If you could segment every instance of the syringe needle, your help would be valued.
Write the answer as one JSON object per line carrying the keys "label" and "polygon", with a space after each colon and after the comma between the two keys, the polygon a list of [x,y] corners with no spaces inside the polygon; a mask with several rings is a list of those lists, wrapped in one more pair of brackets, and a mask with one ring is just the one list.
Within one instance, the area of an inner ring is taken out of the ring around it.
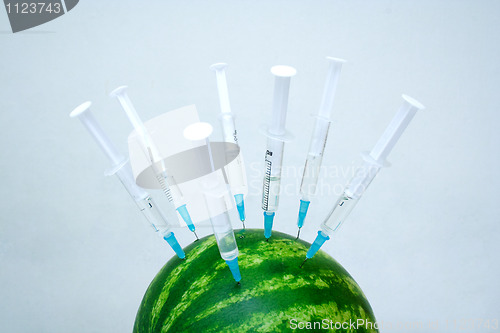
{"label": "syringe needle", "polygon": [[301,228],[298,228],[298,231],[296,239],[297,241],[299,239]]}
{"label": "syringe needle", "polygon": [[245,220],[244,220],[242,221],[241,221],[243,225],[243,229],[246,229],[245,224]]}
{"label": "syringe needle", "polygon": [[193,230],[194,236],[195,234],[196,240],[194,241],[198,241],[199,239],[199,237],[198,237],[196,232],[194,231]]}
{"label": "syringe needle", "polygon": [[304,260],[299,267],[299,268],[303,268],[302,267],[307,260],[309,258],[304,259]]}

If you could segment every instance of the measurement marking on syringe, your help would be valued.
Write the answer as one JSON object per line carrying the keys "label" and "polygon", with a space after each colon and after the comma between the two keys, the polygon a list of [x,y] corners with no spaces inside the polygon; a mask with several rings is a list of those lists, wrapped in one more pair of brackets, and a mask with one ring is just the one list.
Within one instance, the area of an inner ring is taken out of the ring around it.
{"label": "measurement marking on syringe", "polygon": [[264,193],[262,205],[263,210],[267,210],[268,209],[269,199],[270,183],[271,179],[271,175],[272,163],[271,161],[267,159],[267,155],[272,156],[272,152],[267,151],[266,154],[266,159],[265,161],[266,165],[266,169],[264,181]]}

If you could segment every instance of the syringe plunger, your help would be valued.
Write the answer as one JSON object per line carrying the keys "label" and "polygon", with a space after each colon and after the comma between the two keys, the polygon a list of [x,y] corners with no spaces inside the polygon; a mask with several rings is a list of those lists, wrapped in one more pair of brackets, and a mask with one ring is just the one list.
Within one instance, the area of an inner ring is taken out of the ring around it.
{"label": "syringe plunger", "polygon": [[318,114],[321,117],[328,119],[330,119],[331,113],[333,106],[337,86],[343,63],[345,63],[345,60],[331,57],[326,57],[329,62],[329,68],[325,84],[320,107]]}
{"label": "syringe plunger", "polygon": [[112,91],[110,94],[110,97],[116,97],[120,103],[122,107],[126,113],[134,128],[138,131],[139,135],[145,135],[146,131],[145,131],[143,123],[138,114],[129,97],[127,93],[128,86],[120,86]]}
{"label": "syringe plunger", "polygon": [[423,105],[414,99],[406,95],[402,95],[403,103],[389,125],[384,132],[370,153],[370,155],[373,159],[381,164],[384,164],[386,158],[391,151],[418,110],[421,110],[425,108]]}
{"label": "syringe plunger", "polygon": [[271,123],[268,129],[271,134],[276,135],[284,135],[286,132],[285,127],[289,90],[291,77],[292,77],[296,74],[296,70],[292,67],[279,65],[281,66],[272,66],[271,71],[275,76],[275,81],[272,114]]}
{"label": "syringe plunger", "polygon": [[109,158],[113,165],[117,165],[123,162],[124,156],[120,153],[112,142],[111,142],[98,123],[90,110],[92,103],[89,101],[80,105],[76,108],[70,113],[70,117],[74,118],[78,118],[87,129],[95,140],[106,156]]}
{"label": "syringe plunger", "polygon": [[130,168],[126,159],[118,150],[106,134],[97,121],[90,110],[91,102],[85,102],[76,108],[70,113],[70,117],[79,119],[89,132],[106,156],[107,156],[113,165],[107,175],[116,174],[130,195],[136,200],[144,198],[147,194],[144,190],[136,185],[131,173]]}

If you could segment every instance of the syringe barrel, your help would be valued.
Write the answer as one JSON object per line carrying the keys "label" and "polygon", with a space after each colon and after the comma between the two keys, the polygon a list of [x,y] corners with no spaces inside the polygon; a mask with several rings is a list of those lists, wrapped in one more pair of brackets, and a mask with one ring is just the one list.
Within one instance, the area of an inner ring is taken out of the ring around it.
{"label": "syringe barrel", "polygon": [[316,119],[315,126],[309,149],[309,152],[306,161],[303,174],[300,190],[303,199],[309,200],[315,193],[323,156],[328,134],[330,123],[327,119],[318,117]]}
{"label": "syringe barrel", "polygon": [[323,155],[324,150],[327,140],[329,130],[331,122],[327,118],[317,117],[315,123],[315,125],[309,148],[309,153],[316,156]]}
{"label": "syringe barrel", "polygon": [[425,107],[417,101],[409,96],[403,95],[403,102],[398,111],[387,128],[377,142],[373,149],[371,150],[370,155],[374,160],[382,164],[385,162],[386,158],[397,142],[418,110],[424,109]]}
{"label": "syringe barrel", "polygon": [[[238,256],[238,248],[228,213],[225,197],[225,193],[217,190],[215,187],[211,188],[205,185],[204,192],[204,196],[206,204],[213,230],[222,259],[227,260],[232,260]],[[223,210],[223,214],[219,212]]]}
{"label": "syringe barrel", "polygon": [[286,132],[285,126],[288,101],[289,90],[291,77],[295,75],[296,71],[293,67],[285,66],[275,66],[271,68],[271,72],[275,75],[275,80],[273,104],[271,122],[268,131],[274,135],[284,135]]}
{"label": "syringe barrel", "polygon": [[365,161],[363,165],[357,169],[355,174],[349,183],[345,190],[346,195],[352,198],[359,199],[370,184],[378,173],[382,166],[378,164],[373,163],[369,161]]}
{"label": "syringe barrel", "polygon": [[101,149],[109,159],[113,165],[117,165],[125,159],[123,155],[119,152],[114,144],[110,140],[99,124],[94,117],[90,110],[91,102],[87,102],[82,104],[73,110],[70,115],[71,118],[77,117],[82,123],[86,128],[95,140]]}
{"label": "syringe barrel", "polygon": [[139,208],[150,224],[153,229],[163,238],[165,236],[169,233],[172,226],[168,220],[158,208],[156,204],[152,198],[148,194],[148,196],[141,200],[137,200],[136,203]]}
{"label": "syringe barrel", "polygon": [[322,230],[330,236],[337,231],[349,215],[366,189],[375,177],[382,166],[365,159],[363,166],[357,169],[355,174],[344,191],[344,192],[338,199],[325,220],[321,226]]}
{"label": "syringe barrel", "polygon": [[231,114],[220,114],[220,119],[222,127],[224,139],[224,141],[238,145],[237,133],[235,125],[234,118]]}
{"label": "syringe barrel", "polygon": [[345,192],[344,194],[339,197],[333,208],[329,213],[327,217],[321,225],[321,229],[327,234],[331,237],[337,231],[346,219],[352,210],[356,205],[359,200],[347,196]]}
{"label": "syringe barrel", "polygon": [[331,57],[326,57],[329,63],[329,67],[322,97],[322,99],[318,115],[325,118],[329,119],[331,115],[332,110],[335,97],[335,94],[342,66],[345,60]]}
{"label": "syringe barrel", "polygon": [[280,177],[281,175],[284,147],[284,142],[273,138],[268,136],[267,142],[266,161],[271,163],[271,174],[270,172],[271,177]]}
{"label": "syringe barrel", "polygon": [[136,184],[133,178],[130,165],[127,161],[114,173],[119,179],[131,196],[145,217],[155,230],[159,232],[162,237],[169,231],[169,229],[177,224],[178,219],[172,202],[167,202],[166,214],[156,205],[154,201],[147,192]]}
{"label": "syringe barrel", "polygon": [[284,142],[270,137],[268,139],[268,149],[266,152],[266,157],[265,161],[266,165],[266,174],[264,175],[263,186],[262,209],[268,212],[275,212],[278,208],[279,202],[280,188],[282,163],[284,146]]}
{"label": "syringe barrel", "polygon": [[108,172],[107,171],[107,175],[115,174],[131,196],[136,202],[144,199],[149,196],[147,192],[143,189],[141,187],[137,186],[135,181],[132,175],[132,172],[129,161],[122,161],[123,164],[115,171],[115,170]]}
{"label": "syringe barrel", "polygon": [[176,182],[174,177],[170,174],[169,174],[167,168],[163,171],[153,168],[154,172],[162,190],[166,196],[169,202],[173,202],[176,207],[186,204],[183,194]]}
{"label": "syringe barrel", "polygon": [[322,155],[316,155],[308,154],[305,165],[302,179],[300,187],[301,200],[310,201],[311,197],[316,193],[317,185],[318,180],[321,169]]}
{"label": "syringe barrel", "polygon": [[241,155],[238,155],[232,162],[225,166],[226,174],[228,178],[229,184],[231,188],[231,192],[234,194],[246,194],[248,190],[247,187],[247,183],[243,163]]}
{"label": "syringe barrel", "polygon": [[234,119],[231,114],[221,114],[220,118],[222,125],[224,140],[226,142],[225,149],[226,161],[231,161],[225,168],[229,183],[234,194],[247,192],[246,185],[246,178],[241,153],[238,145],[237,132],[235,126]]}
{"label": "syringe barrel", "polygon": [[[225,260],[232,260],[237,257],[239,253],[236,241],[233,230],[230,224],[229,217],[228,213],[226,212],[213,217],[211,217],[212,225],[214,233],[218,246],[221,257]],[[229,226],[226,225],[229,224]]]}

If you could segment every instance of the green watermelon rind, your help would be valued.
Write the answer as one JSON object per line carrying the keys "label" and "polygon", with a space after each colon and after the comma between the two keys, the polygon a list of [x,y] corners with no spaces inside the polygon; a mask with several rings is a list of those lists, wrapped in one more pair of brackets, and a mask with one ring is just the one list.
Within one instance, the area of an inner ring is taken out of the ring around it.
{"label": "green watermelon rind", "polygon": [[[164,266],[152,281],[146,292],[139,308],[134,326],[134,333],[153,332],[245,332],[274,332],[292,331],[289,321],[293,319],[297,322],[321,322],[325,319],[343,323],[361,319],[375,324],[374,314],[365,296],[355,281],[339,263],[321,250],[301,268],[298,267],[303,260],[310,244],[286,234],[274,231],[270,241],[266,242],[261,229],[248,229],[235,232],[240,253],[239,261],[242,278],[241,285],[236,285],[227,266],[220,256],[214,236],[208,236],[184,248],[187,257],[184,261],[175,256]],[[378,332],[370,327],[358,327],[357,330],[348,329],[332,330],[336,332]]]}

